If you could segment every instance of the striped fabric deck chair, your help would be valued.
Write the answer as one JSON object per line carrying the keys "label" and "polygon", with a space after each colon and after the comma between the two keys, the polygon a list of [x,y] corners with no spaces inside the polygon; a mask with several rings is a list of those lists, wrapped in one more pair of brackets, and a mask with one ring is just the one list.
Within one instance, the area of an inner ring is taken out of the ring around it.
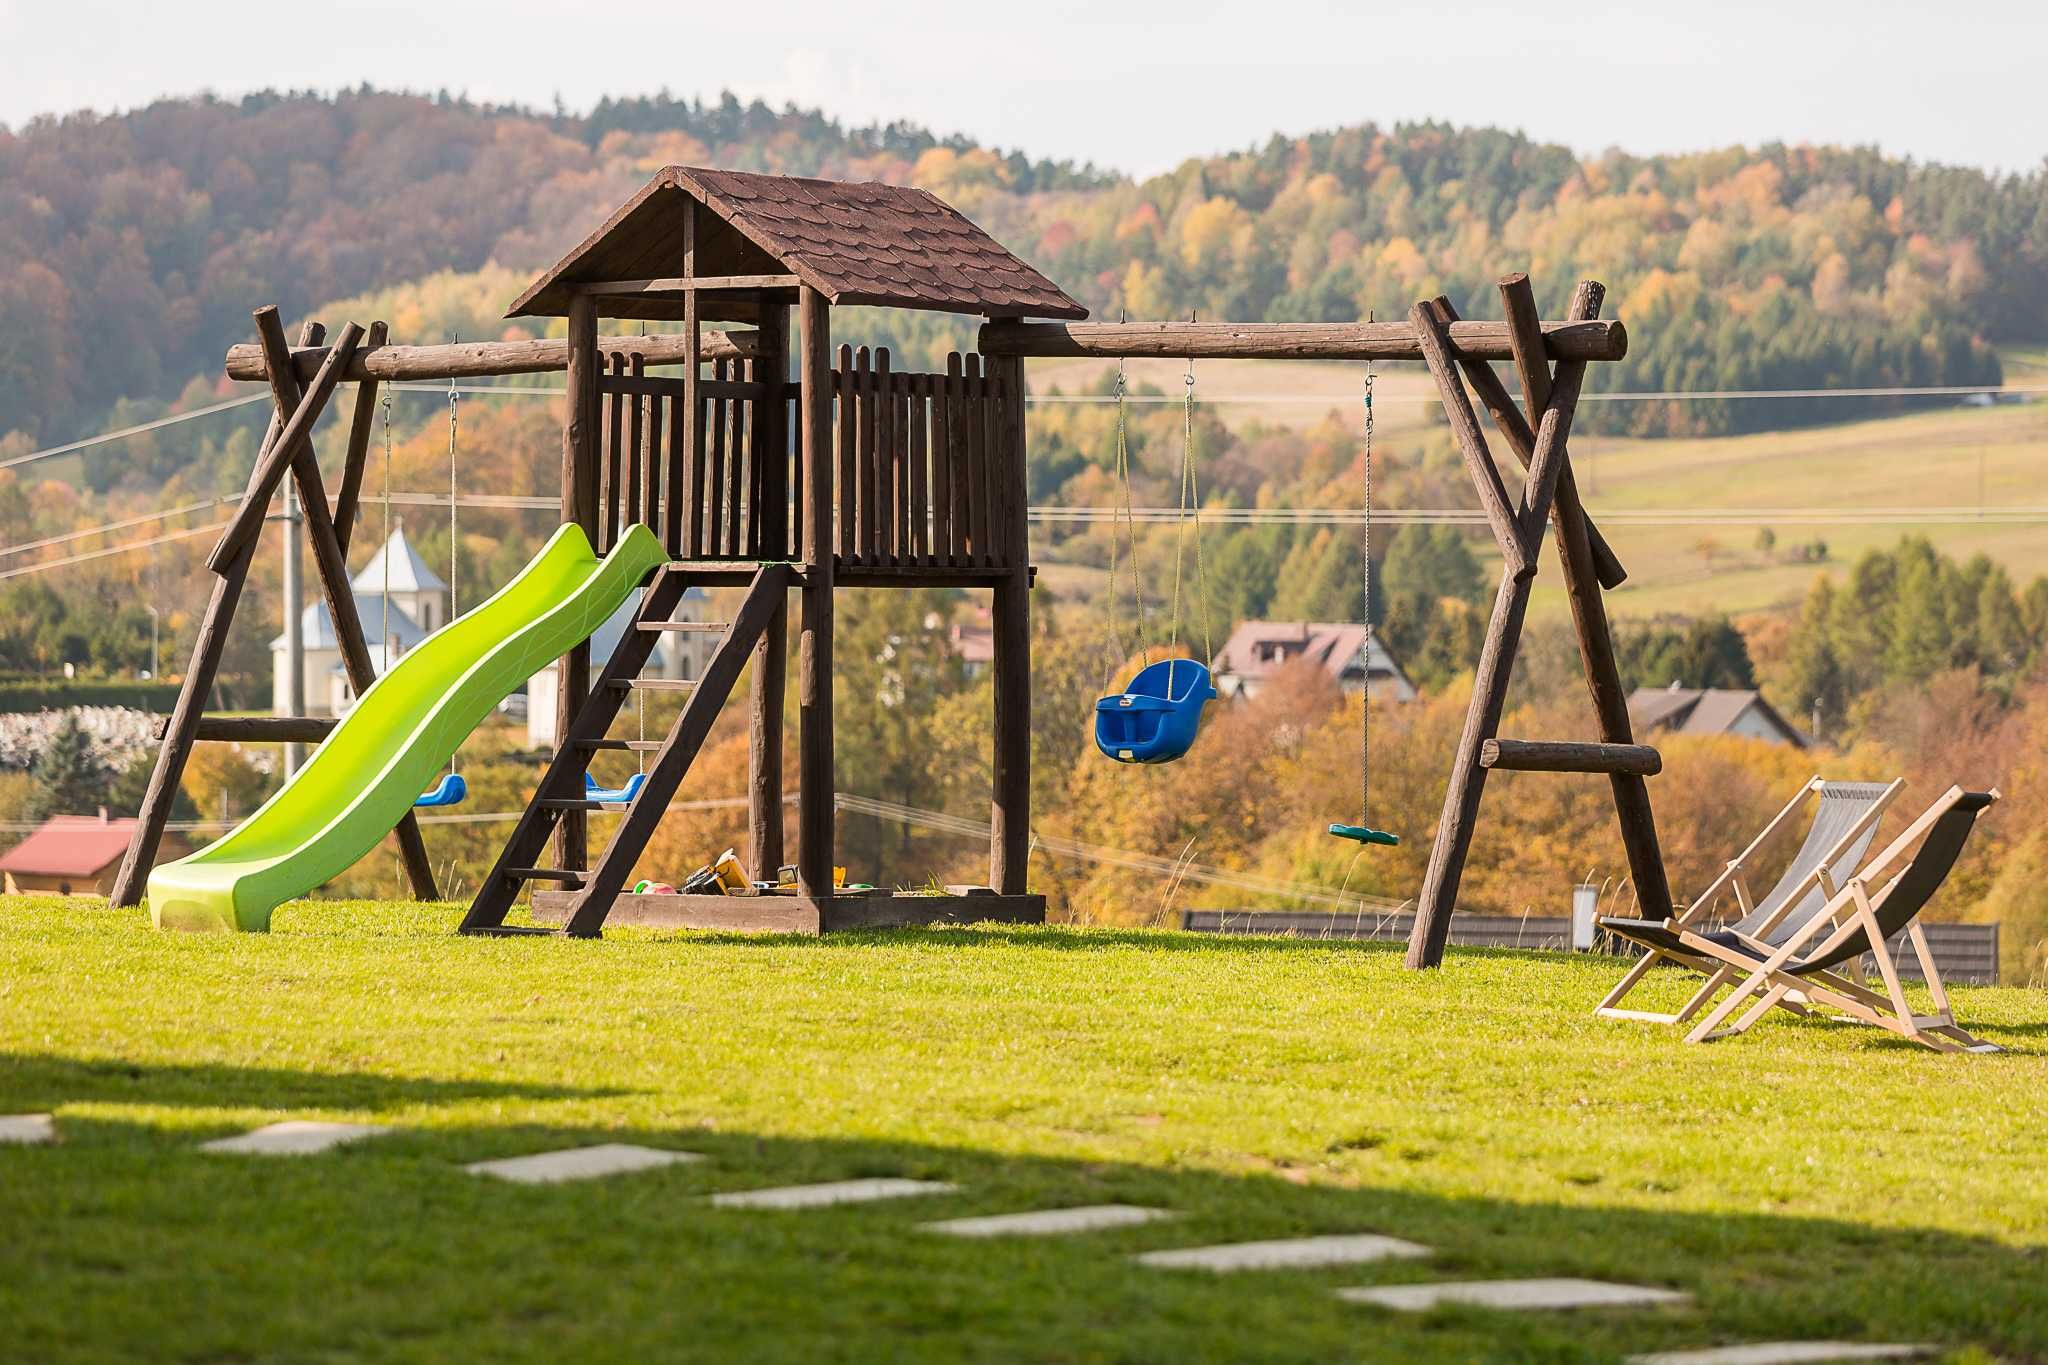
{"label": "striped fabric deck chair", "polygon": [[[1685,928],[1672,933],[1672,947],[1731,967],[1739,978],[1734,987],[1687,1035],[1687,1042],[1709,1041],[1745,1032],[1767,1012],[1798,992],[1809,1006],[1824,1006],[1939,1051],[1998,1052],[1999,1048],[1976,1038],[1957,1025],[1918,916],[1953,868],[1980,813],[2000,798],[1999,791],[1969,792],[1954,785],[1879,854],[1839,887],[1829,876],[1826,905],[1787,940],[1771,948],[1728,931],[1701,934]],[[1915,1015],[1904,993],[1890,944],[1903,930],[1916,955],[1936,1010],[1929,1015]],[[1884,989],[1880,992],[1850,980],[1834,970],[1867,954],[1874,956]],[[1749,1007],[1731,1027],[1722,1026],[1745,1003]]]}
{"label": "striped fabric deck chair", "polygon": [[[1683,912],[1664,922],[1602,917],[1598,924],[1645,949],[1645,953],[1595,1010],[1603,1017],[1671,1024],[1686,1023],[1735,977],[1738,970],[1720,959],[1684,948],[1681,931],[1704,929],[1720,898],[1731,893],[1744,915],[1725,930],[1768,951],[1788,940],[1823,910],[1833,890],[1860,867],[1883,813],[1903,787],[1902,779],[1890,783],[1834,782],[1814,776]],[[1656,965],[1667,962],[1689,967],[1708,979],[1677,1012],[1665,1013],[1619,1008],[1620,1004]],[[1747,879],[1763,853],[1792,826],[1801,809],[1813,808],[1805,839],[1774,885],[1760,900],[1752,898]],[[1797,1014],[1803,1009],[1796,999],[1779,1002]]]}

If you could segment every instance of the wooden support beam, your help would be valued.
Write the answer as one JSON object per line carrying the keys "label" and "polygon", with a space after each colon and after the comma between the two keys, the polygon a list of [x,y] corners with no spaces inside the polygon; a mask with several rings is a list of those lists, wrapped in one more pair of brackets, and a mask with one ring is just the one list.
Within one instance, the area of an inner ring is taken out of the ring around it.
{"label": "wooden support beam", "polygon": [[834,783],[833,728],[833,484],[830,307],[822,294],[805,287],[798,303],[798,343],[802,453],[803,553],[805,568],[800,605],[799,677],[798,836],[796,857],[800,895],[823,899],[833,893]]}
{"label": "wooden support beam", "polygon": [[[338,722],[329,717],[200,715],[192,737],[201,742],[272,743],[319,743],[325,739]],[[159,740],[164,739],[173,729],[174,716],[158,716],[152,723],[152,736]]]}
{"label": "wooden support beam", "polygon": [[1550,406],[1552,378],[1542,343],[1541,323],[1536,314],[1533,291],[1526,273],[1516,272],[1501,278],[1498,287],[1505,305],[1513,364],[1524,395],[1525,410],[1534,422]]}
{"label": "wooden support beam", "polygon": [[[340,546],[345,557],[350,548],[376,414],[379,383],[376,379],[358,380],[342,474],[333,515]],[[389,327],[384,321],[372,321],[363,344],[373,348],[385,344]]]}
{"label": "wooden support beam", "polygon": [[784,860],[783,811],[784,702],[787,672],[787,605],[784,601],[768,624],[755,651],[750,682],[749,798],[749,865],[757,879],[771,879]]}
{"label": "wooden support beam", "polygon": [[[426,346],[392,345],[358,348],[340,377],[344,380],[414,381],[493,377],[565,371],[571,346],[565,337],[522,341],[468,342]],[[595,347],[602,352],[620,351],[643,356],[649,367],[683,364],[685,354],[684,339],[676,333],[600,337]],[[757,352],[758,335],[752,331],[705,333],[702,352],[706,359],[752,358]],[[261,382],[265,377],[261,347],[240,343],[226,351],[225,370],[230,379]],[[302,383],[314,379],[328,352],[316,345],[293,349],[293,370]]]}
{"label": "wooden support beam", "polygon": [[599,281],[569,285],[569,292],[603,298],[619,298],[659,294],[745,290],[796,289],[803,282],[794,274],[756,274],[751,275],[695,276]]}
{"label": "wooden support beam", "polygon": [[989,369],[1007,393],[1000,417],[1001,429],[993,434],[988,447],[1002,456],[989,464],[991,479],[999,480],[994,501],[1003,524],[995,534],[1005,550],[1008,574],[995,589],[992,603],[994,752],[992,793],[990,885],[1001,895],[1022,895],[1026,892],[1030,838],[1031,732],[1032,721],[1029,553],[1025,479],[1024,364],[1020,357],[992,359]]}
{"label": "wooden support beam", "polygon": [[[613,901],[623,889],[658,822],[672,800],[762,634],[785,610],[789,570],[781,564],[763,564],[704,674],[648,768],[640,790],[573,903],[565,928],[570,937],[597,937]],[[563,818],[583,812],[564,809]]]}
{"label": "wooden support beam", "polygon": [[[562,522],[579,524],[596,544],[600,414],[598,410],[597,373],[600,364],[595,299],[575,296],[569,305],[566,351],[567,418],[563,438],[559,516]],[[587,640],[578,643],[558,661],[555,735],[559,746],[565,742],[589,692],[590,651]],[[557,865],[567,869],[582,869],[587,863],[587,814],[581,811],[564,812],[556,828]]]}
{"label": "wooden support beam", "polygon": [[1641,745],[1507,739],[1494,738],[1483,741],[1479,758],[1481,766],[1492,769],[1527,771],[1655,775],[1661,771],[1661,755],[1656,748]]}
{"label": "wooden support beam", "polygon": [[[1472,392],[1478,397],[1526,470],[1534,456],[1535,430],[1516,405],[1490,362],[1461,356],[1460,363]],[[1586,522],[1599,581],[1608,591],[1619,587],[1627,578],[1627,571],[1589,516]],[[1562,473],[1558,496],[1580,507],[1574,480],[1568,464]],[[1456,323],[1457,315],[1448,298],[1440,295],[1434,302],[1440,315]]]}
{"label": "wooden support beam", "polygon": [[1411,968],[1438,967],[1448,935],[1449,922],[1475,827],[1487,769],[1480,762],[1481,747],[1497,731],[1503,711],[1515,653],[1535,578],[1503,572],[1475,673],[1473,698],[1452,764],[1450,777],[1412,927],[1405,965]]}
{"label": "wooden support beam", "polygon": [[[214,581],[176,704],[168,720],[138,814],[135,830],[110,892],[110,903],[119,907],[139,904],[161,843],[161,838],[224,653],[227,636],[254,553],[253,543]],[[256,474],[283,430],[285,415],[274,408],[247,489],[253,490]],[[317,321],[303,323],[299,340],[302,347],[316,347],[324,338],[324,329]]]}
{"label": "wooden support beam", "polygon": [[[360,325],[348,323],[310,385],[303,393],[287,362],[269,381],[278,411],[289,414],[276,443],[260,457],[246,497],[208,559],[208,568],[221,574],[241,552],[257,540],[271,500],[289,469],[310,449],[310,436],[364,332]],[[276,306],[265,306],[254,313],[260,335],[282,334]]]}
{"label": "wooden support beam", "polygon": [[[1176,322],[1094,323],[994,321],[980,328],[978,350],[988,356],[1204,359],[1423,360],[1421,338],[1412,323],[1254,324]],[[1628,335],[1620,321],[1543,322],[1545,353],[1554,360],[1614,361],[1626,356]],[[1506,360],[1513,358],[1507,323],[1462,321],[1449,328],[1448,350],[1459,359]]]}
{"label": "wooden support beam", "polygon": [[[307,540],[313,551],[324,598],[351,689],[360,698],[377,678],[357,611],[356,599],[323,484],[316,455],[309,437],[301,441],[291,466],[306,523]],[[290,351],[275,309],[259,310],[257,320],[260,343],[265,351],[274,404],[278,412],[304,411],[304,403],[313,393],[302,395],[290,368]],[[413,813],[408,809],[394,829],[402,865],[416,897],[425,901],[439,898],[423,837]],[[359,336],[362,330],[350,323],[337,343],[336,355],[353,350],[352,331]],[[279,439],[280,448],[291,438],[289,422]]]}
{"label": "wooden support beam", "polygon": [[1415,304],[1409,315],[1418,335],[1425,360],[1438,387],[1446,415],[1497,542],[1512,575],[1525,578],[1535,571],[1528,541],[1509,502],[1501,474],[1492,457],[1448,345],[1448,325],[1427,301]]}
{"label": "wooden support beam", "polygon": [[[1568,598],[1602,742],[1632,744],[1632,726],[1593,558],[1585,515],[1575,498],[1566,501],[1567,485],[1561,475],[1553,517]],[[1617,816],[1639,907],[1646,918],[1669,918],[1672,903],[1647,786],[1641,776],[1615,773],[1610,779],[1617,808]],[[1604,286],[1590,279],[1577,285],[1569,311],[1572,317],[1596,317],[1604,298]]]}

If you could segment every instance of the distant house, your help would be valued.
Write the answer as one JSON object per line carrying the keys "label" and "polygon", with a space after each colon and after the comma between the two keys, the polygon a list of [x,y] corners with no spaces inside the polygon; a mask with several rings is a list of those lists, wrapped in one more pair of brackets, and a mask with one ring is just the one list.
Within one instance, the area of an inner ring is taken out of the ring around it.
{"label": "distant house", "polygon": [[1676,684],[1664,689],[1638,688],[1627,702],[1632,725],[1639,734],[1660,732],[1689,735],[1738,735],[1805,749],[1809,740],[1754,689],[1685,688]]}
{"label": "distant house", "polygon": [[[351,582],[357,614],[367,638],[374,673],[381,675],[388,663],[403,655],[448,620],[449,587],[418,554],[406,537],[402,524]],[[300,624],[304,661],[305,710],[311,715],[339,715],[346,711],[353,698],[326,601],[318,599],[302,609]],[[289,712],[288,653],[282,632],[269,644],[273,655],[273,713],[283,715]]]}
{"label": "distant house", "polygon": [[1374,700],[1410,701],[1418,691],[1376,635],[1371,641],[1368,658],[1366,629],[1362,624],[1253,621],[1240,622],[1210,665],[1219,693],[1226,698],[1253,697],[1271,676],[1288,665],[1305,660],[1324,670],[1347,696],[1367,691]]}
{"label": "distant house", "polygon": [[[963,674],[970,680],[984,675],[992,665],[994,657],[994,634],[991,616],[987,608],[977,608],[969,622],[953,622],[947,629],[949,647],[961,663]],[[935,618],[927,624],[936,627],[940,622]]]}
{"label": "distant house", "polygon": [[[54,893],[60,895],[107,894],[137,825],[133,818],[110,818],[103,807],[96,816],[53,815],[19,844],[0,857],[0,874],[4,874],[4,891],[9,894]],[[159,855],[160,861],[182,856],[189,848],[176,833],[166,833]]]}

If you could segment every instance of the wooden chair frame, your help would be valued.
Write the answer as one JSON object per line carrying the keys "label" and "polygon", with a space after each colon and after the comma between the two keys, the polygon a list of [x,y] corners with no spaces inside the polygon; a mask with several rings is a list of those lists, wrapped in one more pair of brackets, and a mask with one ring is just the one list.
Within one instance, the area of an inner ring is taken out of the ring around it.
{"label": "wooden chair frame", "polygon": [[[1802,1013],[1816,1005],[1835,1009],[1854,1021],[1878,1027],[1938,1051],[1997,1051],[1996,1046],[1979,1040],[1958,1025],[1917,914],[1906,930],[1936,1007],[1934,1014],[1916,1015],[1907,1000],[1890,946],[1880,932],[1878,909],[1910,869],[1910,860],[1943,814],[1966,794],[1954,785],[1846,883],[1838,887],[1825,875],[1819,881],[1830,897],[1824,909],[1761,960],[1729,948],[1686,927],[1677,931],[1682,945],[1719,979],[1701,994],[1707,998],[1730,980],[1735,988],[1685,1035],[1688,1042],[1715,1041],[1745,1032],[1774,1007]],[[1873,990],[1832,969],[1794,974],[1795,964],[1827,955],[1863,932],[1884,984],[1883,992]],[[1747,1001],[1749,1006],[1731,1027],[1724,1024]],[[1744,942],[1760,952],[1768,946],[1746,936]]]}
{"label": "wooden chair frame", "polygon": [[[1665,946],[1644,943],[1645,953],[1594,1011],[1606,1018],[1666,1024],[1686,1023],[1735,977],[1734,969],[1720,959],[1677,954]],[[1794,818],[1809,801],[1818,801],[1826,780],[1815,774],[1698,896],[1666,923],[1675,933],[1691,929],[1707,918],[1723,893],[1732,891],[1745,918],[1755,909],[1745,874],[1753,870],[1754,860],[1794,825]],[[1744,938],[1763,953],[1773,950],[1762,940],[1816,884],[1832,897],[1830,869],[1854,841],[1879,820],[1904,786],[1903,779],[1895,779],[1871,808],[1840,836],[1809,873],[1789,890],[1775,913],[1761,925],[1761,934]],[[1625,1009],[1619,1006],[1660,962],[1671,962],[1704,974],[1709,979],[1675,1013]],[[1808,1013],[1801,1002],[1788,996],[1776,1002],[1796,1015]]]}

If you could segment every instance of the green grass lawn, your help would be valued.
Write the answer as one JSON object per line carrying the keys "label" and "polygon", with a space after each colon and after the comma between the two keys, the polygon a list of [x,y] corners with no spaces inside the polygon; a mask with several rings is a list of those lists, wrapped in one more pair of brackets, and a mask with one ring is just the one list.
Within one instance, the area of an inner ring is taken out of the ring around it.
{"label": "green grass lawn", "polygon": [[[1668,1030],[1594,1020],[1589,1009],[1620,971],[1612,961],[1455,950],[1440,973],[1408,974],[1390,946],[1067,929],[957,929],[806,941],[618,932],[602,942],[456,939],[457,907],[297,902],[268,937],[159,936],[142,914],[0,898],[0,1113],[55,1112],[60,1144],[0,1150],[0,1357],[28,1360],[660,1359],[749,1360],[1609,1360],[1641,1350],[1798,1336],[1937,1341],[1967,1358],[2048,1359],[2048,1001],[2018,990],[1957,990],[1959,1017],[2009,1054],[1944,1057],[1868,1031],[1776,1018],[1735,1042],[1689,1048]],[[1401,1317],[1335,1299],[1338,1285],[1516,1275],[1583,1275],[1684,1288],[1693,1307],[1505,1317],[1467,1309]],[[1341,1230],[1392,1233],[1436,1248],[1433,1261],[1222,1277],[1144,1269],[1125,1257],[1148,1248]],[[579,1185],[522,1188],[465,1175],[459,1163],[598,1141],[627,1141],[704,1153],[710,1161]],[[1079,1237],[964,1243],[915,1231],[919,1219],[1113,1201],[1176,1209],[1178,1221]],[[711,1209],[698,1196],[750,1186],[897,1173],[959,1182],[959,1195],[802,1214]],[[202,1155],[203,1141],[289,1116],[389,1123],[397,1133],[317,1158],[267,1159]]]}

